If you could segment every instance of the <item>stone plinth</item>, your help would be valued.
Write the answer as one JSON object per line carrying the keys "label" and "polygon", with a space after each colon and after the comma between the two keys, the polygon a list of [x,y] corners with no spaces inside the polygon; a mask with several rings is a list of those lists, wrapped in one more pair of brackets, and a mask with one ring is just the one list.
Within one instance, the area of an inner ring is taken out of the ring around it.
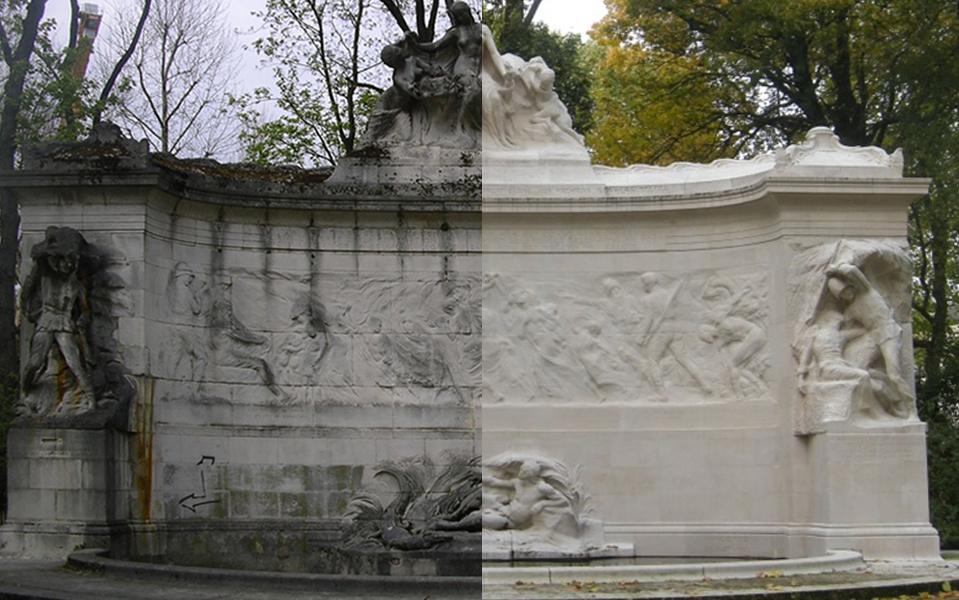
{"label": "stone plinth", "polygon": [[892,556],[910,558],[937,557],[939,548],[938,536],[928,523],[928,504],[925,426],[919,423],[893,428],[876,428],[850,427],[836,422],[822,434],[803,439],[799,454],[807,459],[808,472],[796,481],[797,500],[808,502],[806,508],[811,522],[808,533],[809,543],[830,548],[855,547],[868,556],[877,557]]}
{"label": "stone plinth", "polygon": [[123,530],[132,481],[125,461],[124,434],[100,430],[32,428],[14,426],[8,433],[8,501],[10,509],[2,533],[0,552],[5,556],[46,557],[63,556],[81,547],[109,547],[111,536]]}

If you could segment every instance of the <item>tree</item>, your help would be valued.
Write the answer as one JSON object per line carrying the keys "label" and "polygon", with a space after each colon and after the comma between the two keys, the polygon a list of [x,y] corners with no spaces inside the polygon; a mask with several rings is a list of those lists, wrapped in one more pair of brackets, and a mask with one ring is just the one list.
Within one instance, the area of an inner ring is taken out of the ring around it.
{"label": "tree", "polygon": [[[831,125],[846,145],[882,145],[890,140],[890,129],[900,121],[904,108],[919,90],[907,84],[906,65],[916,59],[931,42],[940,38],[940,28],[949,26],[945,0],[795,0],[787,3],[776,0],[714,0],[692,3],[669,0],[610,0],[610,15],[598,27],[604,46],[620,50],[635,49],[644,66],[640,71],[658,76],[661,69],[674,69],[674,74],[664,78],[670,85],[657,90],[656,101],[679,100],[694,86],[709,87],[712,92],[708,110],[699,111],[699,122],[710,123],[719,131],[719,138],[735,151],[761,149],[795,140],[815,125]],[[650,102],[645,94],[628,108],[642,109]],[[738,99],[733,92],[743,90]],[[606,62],[604,69],[616,66]]]}
{"label": "tree", "polygon": [[[140,21],[131,38],[123,41],[125,51],[113,67],[113,72],[97,93],[97,82],[87,76],[87,62],[92,51],[93,39],[79,29],[82,14],[78,1],[72,0],[68,42],[65,47],[57,47],[52,40],[56,24],[51,20],[41,22],[35,41],[18,117],[17,130],[18,143],[49,139],[74,140],[83,136],[90,124],[98,122],[104,107],[116,101],[113,92],[116,77],[137,44],[144,20],[149,12],[150,0],[146,0],[140,15]],[[95,16],[87,14],[86,19]]]}
{"label": "tree", "polygon": [[[718,158],[733,156],[742,150],[746,140],[734,131],[723,131],[724,122],[717,114],[729,114],[726,105],[736,105],[738,110],[752,111],[749,87],[719,83],[699,56],[671,56],[635,45],[628,46],[612,45],[607,49],[593,78],[592,99],[595,104],[594,117],[586,135],[587,142],[597,161],[609,165],[624,166],[637,163],[666,164],[678,161],[708,162]],[[608,43],[608,39],[600,37],[600,43]]]}
{"label": "tree", "polygon": [[277,89],[275,96],[264,89],[253,100],[274,102],[283,113],[279,118],[259,123],[260,114],[250,110],[251,97],[243,99],[249,126],[244,136],[248,142],[247,157],[262,162],[278,157],[300,164],[334,164],[343,153],[351,151],[365,123],[364,115],[373,104],[370,92],[379,93],[384,80],[374,78],[379,48],[383,44],[380,32],[386,25],[386,14],[376,0],[268,0],[265,11],[259,14],[270,33],[254,43],[254,48],[272,66]]}
{"label": "tree", "polygon": [[[959,73],[959,12],[954,1],[938,0],[708,0],[692,3],[676,0],[606,0],[611,12],[597,30],[606,51],[594,89],[599,113],[611,115],[588,136],[601,160],[619,164],[639,156],[657,161],[704,158],[712,145],[728,155],[749,154],[794,141],[813,126],[830,125],[845,144],[905,148],[908,174],[935,178],[929,195],[913,205],[910,214],[910,239],[916,264],[913,319],[917,357],[917,400],[920,416],[930,424],[930,496],[934,523],[952,543],[959,543],[959,490],[951,471],[959,446],[959,406],[955,393],[959,379],[958,340],[953,317],[959,291],[959,166],[959,108],[957,104]],[[614,153],[617,146],[637,145],[630,153]],[[639,128],[649,129],[640,137],[629,137]]]}
{"label": "tree", "polygon": [[484,23],[488,25],[494,34],[499,50],[503,53],[512,53],[529,58],[522,53],[528,46],[530,31],[533,27],[536,14],[543,0],[533,0],[527,4],[524,0],[484,0],[482,7],[483,19]]}
{"label": "tree", "polygon": [[[3,10],[0,20],[0,53],[6,66],[6,78],[3,88],[2,112],[0,116],[0,177],[15,168],[17,144],[17,127],[22,104],[22,98],[34,49],[45,7],[45,0],[30,0],[22,13],[16,12],[23,8],[23,2],[11,2],[5,6],[0,6]],[[19,373],[19,363],[16,343],[11,343],[19,338],[15,318],[15,287],[17,280],[16,270],[19,238],[19,210],[17,202],[11,191],[0,186],[0,336],[8,342],[0,346],[0,379],[16,381]],[[19,39],[14,39],[10,33],[19,33]]]}
{"label": "tree", "polygon": [[[389,73],[379,60],[379,53],[386,44],[400,38],[399,34],[415,30],[418,40],[425,42],[432,40],[437,33],[439,8],[452,5],[452,0],[415,0],[413,20],[408,21],[402,9],[405,4],[389,0],[267,0],[266,10],[259,14],[270,31],[270,35],[255,42],[254,47],[273,68],[277,89],[276,95],[265,89],[238,99],[248,127],[242,135],[247,144],[247,158],[256,162],[279,160],[301,164],[335,164],[340,156],[351,152],[365,129],[368,116],[377,96],[389,83]],[[273,102],[284,113],[279,117],[266,120],[257,106]]]}
{"label": "tree", "polygon": [[[0,113],[0,178],[15,167],[17,143],[17,125],[31,60],[45,6],[45,0],[30,0],[22,13],[16,12],[23,8],[23,4],[12,2],[0,8],[0,50],[5,68],[3,86],[2,109]],[[15,314],[19,228],[19,208],[14,193],[0,186],[0,333],[7,342],[0,347],[0,450],[4,451],[0,466],[4,469],[0,480],[3,484],[0,508],[6,510],[6,431],[17,396],[19,368],[18,335]],[[20,35],[18,39],[11,37],[12,32]]]}
{"label": "tree", "polygon": [[[198,156],[229,155],[235,152],[239,122],[230,114],[228,93],[237,73],[236,40],[225,23],[223,5],[213,0],[153,0],[153,5],[145,25],[140,42],[120,76],[120,82],[115,103],[105,111],[106,116],[137,137],[146,137],[157,150],[173,154]],[[117,19],[110,38],[105,40],[106,52],[102,52],[101,71],[127,48],[128,40],[134,37],[140,22],[127,16],[140,14],[127,9],[143,3],[131,0],[129,5],[116,11]]]}

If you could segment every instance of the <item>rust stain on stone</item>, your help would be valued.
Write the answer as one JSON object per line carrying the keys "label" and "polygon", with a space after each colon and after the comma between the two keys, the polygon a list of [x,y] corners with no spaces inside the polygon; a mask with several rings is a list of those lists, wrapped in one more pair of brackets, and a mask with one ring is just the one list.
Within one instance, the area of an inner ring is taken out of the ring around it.
{"label": "rust stain on stone", "polygon": [[135,465],[134,480],[140,521],[149,521],[152,496],[153,468],[153,379],[137,381],[139,392],[137,400],[134,405],[135,449]]}
{"label": "rust stain on stone", "polygon": [[56,397],[54,407],[57,410],[63,402],[65,397],[69,371],[65,361],[58,357],[55,359],[57,368],[56,373]]}

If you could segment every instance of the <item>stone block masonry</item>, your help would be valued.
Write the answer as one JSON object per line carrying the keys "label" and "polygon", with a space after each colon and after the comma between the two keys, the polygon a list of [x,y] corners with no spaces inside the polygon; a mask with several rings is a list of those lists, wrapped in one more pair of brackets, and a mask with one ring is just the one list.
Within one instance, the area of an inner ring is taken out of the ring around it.
{"label": "stone block masonry", "polygon": [[[49,225],[77,230],[90,243],[110,250],[117,285],[113,291],[119,319],[115,337],[125,374],[139,389],[120,431],[47,432],[26,428],[12,430],[11,448],[25,447],[29,456],[12,456],[12,511],[3,535],[6,554],[60,555],[82,544],[110,546],[120,555],[199,565],[304,570],[341,568],[327,550],[339,542],[341,522],[352,498],[365,491],[396,492],[386,481],[372,479],[377,468],[388,461],[425,460],[437,469],[479,454],[481,216],[475,192],[444,185],[442,192],[405,183],[391,196],[353,185],[348,192],[313,182],[275,183],[245,179],[242,172],[228,181],[187,164],[164,159],[112,173],[89,173],[85,166],[46,162],[16,174],[9,184],[22,203],[24,247],[39,243]],[[80,456],[93,442],[123,446],[119,455],[100,448],[95,457]],[[54,437],[63,448],[64,457],[37,459]],[[52,366],[42,377],[57,377]]]}

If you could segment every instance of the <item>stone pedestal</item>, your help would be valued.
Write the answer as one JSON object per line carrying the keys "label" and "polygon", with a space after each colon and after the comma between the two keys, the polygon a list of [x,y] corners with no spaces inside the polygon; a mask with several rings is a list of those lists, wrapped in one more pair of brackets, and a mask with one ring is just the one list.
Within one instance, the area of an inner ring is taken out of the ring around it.
{"label": "stone pedestal", "polygon": [[871,429],[851,427],[840,423],[831,423],[824,433],[812,436],[802,442],[809,467],[808,478],[797,477],[797,497],[809,504],[809,538],[813,545],[829,550],[854,548],[867,556],[895,557],[901,559],[937,559],[939,548],[937,532],[928,524],[927,472],[924,423],[913,423],[896,427]]}
{"label": "stone pedestal", "polygon": [[123,456],[121,434],[107,430],[89,430],[15,427],[8,432],[8,494],[10,510],[7,522],[0,531],[0,555],[40,558],[60,558],[78,548],[109,547],[111,534],[118,528],[117,515],[121,513],[124,495],[116,492],[126,487],[118,457]]}

